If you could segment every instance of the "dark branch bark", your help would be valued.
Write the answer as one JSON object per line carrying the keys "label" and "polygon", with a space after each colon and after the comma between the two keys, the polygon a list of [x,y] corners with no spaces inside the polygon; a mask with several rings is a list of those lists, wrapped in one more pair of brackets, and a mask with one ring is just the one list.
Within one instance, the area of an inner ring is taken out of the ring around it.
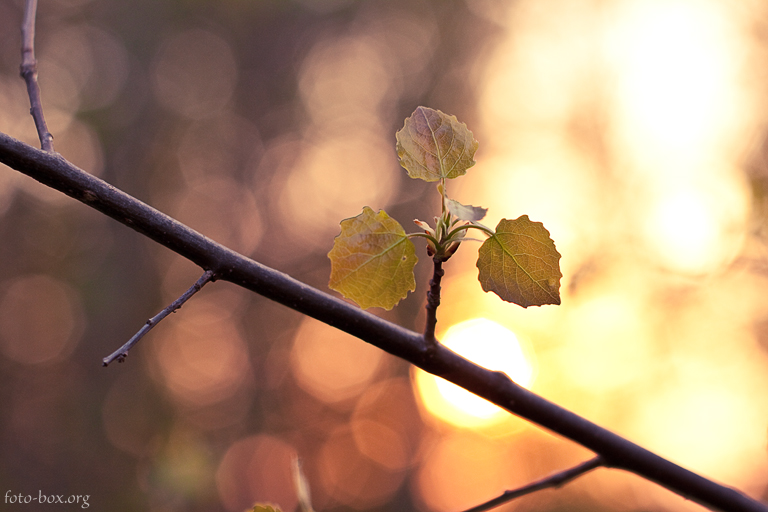
{"label": "dark branch bark", "polygon": [[484,512],[520,497],[545,489],[559,487],[584,474],[603,465],[602,458],[598,456],[574,467],[557,473],[545,478],[514,490],[505,491],[502,495],[463,512]]}
{"label": "dark branch bark", "polygon": [[53,153],[53,136],[48,130],[44,116],[40,90],[37,79],[37,63],[34,50],[35,30],[35,23],[37,4],[37,0],[26,0],[24,19],[21,29],[22,33],[22,62],[20,68],[20,74],[25,81],[31,106],[30,111],[35,123],[42,150]]}
{"label": "dark branch bark", "polygon": [[177,299],[145,323],[139,331],[122,346],[116,351],[103,359],[103,366],[107,366],[115,360],[121,363],[125,360],[130,349],[157,324],[170,314],[181,308],[185,302],[191,298],[196,293],[201,290],[205,284],[214,279],[215,275],[212,271],[207,270],[192,286]]}
{"label": "dark branch bark", "polygon": [[437,342],[435,336],[436,322],[437,324],[436,311],[440,304],[441,288],[441,281],[444,274],[442,267],[443,260],[437,258],[433,258],[433,276],[430,282],[430,287],[427,293],[426,316],[426,323],[424,335],[425,341],[429,347],[433,347]]}
{"label": "dark branch bark", "polygon": [[229,281],[342,330],[468,390],[517,415],[584,446],[602,457],[605,466],[627,470],[709,508],[730,511],[768,512],[768,507],[733,489],[703,478],[517,385],[504,374],[487,370],[461,357],[438,344],[433,350],[427,350],[421,335],[386,321],[239,254],[214,242],[175,220],[71,164],[58,155],[43,152],[4,134],[0,134],[0,161],[48,186],[58,190],[113,218],[208,270],[212,270],[219,280]]}

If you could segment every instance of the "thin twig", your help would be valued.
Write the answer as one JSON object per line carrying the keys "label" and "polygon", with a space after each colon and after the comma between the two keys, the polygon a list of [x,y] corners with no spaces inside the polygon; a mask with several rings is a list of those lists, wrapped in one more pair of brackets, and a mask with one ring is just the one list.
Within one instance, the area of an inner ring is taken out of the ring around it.
{"label": "thin twig", "polygon": [[214,272],[208,269],[198,280],[198,281],[176,300],[155,316],[148,320],[136,334],[127,342],[116,351],[103,359],[103,366],[107,366],[116,359],[121,364],[128,355],[128,351],[146,334],[157,324],[170,314],[181,308],[183,304],[202,288],[203,286],[214,278]]}
{"label": "thin twig", "polygon": [[436,345],[435,330],[437,321],[436,314],[437,309],[440,303],[441,285],[441,281],[444,274],[442,267],[443,260],[435,257],[433,259],[434,265],[433,276],[430,282],[430,287],[427,293],[426,315],[426,323],[424,335],[424,339],[427,344],[427,349],[432,348]]}
{"label": "thin twig", "polygon": [[35,123],[42,149],[47,152],[54,152],[52,135],[49,131],[44,116],[40,90],[37,79],[37,63],[34,48],[37,0],[26,0],[24,19],[21,27],[22,37],[22,62],[20,68],[20,74],[26,82],[31,107],[30,112]]}
{"label": "thin twig", "polygon": [[514,490],[505,491],[502,495],[482,504],[469,509],[463,512],[484,512],[498,506],[517,498],[543,489],[559,487],[580,476],[592,470],[604,465],[603,459],[598,456],[569,469],[562,471],[540,480]]}

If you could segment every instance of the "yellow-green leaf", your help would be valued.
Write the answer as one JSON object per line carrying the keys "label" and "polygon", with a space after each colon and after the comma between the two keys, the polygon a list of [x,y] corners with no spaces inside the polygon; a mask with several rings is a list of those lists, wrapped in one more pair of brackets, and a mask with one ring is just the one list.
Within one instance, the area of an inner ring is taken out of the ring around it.
{"label": "yellow-green leaf", "polygon": [[252,512],[281,512],[280,508],[279,507],[275,507],[271,505],[265,504],[256,504],[253,508]]}
{"label": "yellow-green leaf", "polygon": [[485,241],[480,248],[477,266],[479,270],[479,280],[484,291],[493,291],[503,300],[515,303],[525,308],[533,305],[560,304],[559,288],[562,275],[559,266],[560,256],[548,232],[541,222],[531,222],[526,214],[514,220],[501,219],[496,229],[496,233]]}
{"label": "yellow-green leaf", "polygon": [[475,164],[473,157],[478,147],[478,143],[471,132],[464,123],[459,122],[456,117],[427,107],[419,107],[405,121],[403,128],[396,133],[396,148],[401,164],[407,171],[411,178],[418,178],[427,181],[435,181],[445,178],[451,179],[465,174],[467,169]]}
{"label": "yellow-green leaf", "polygon": [[327,254],[331,261],[331,273],[329,287],[355,302],[362,308],[379,307],[389,310],[411,291],[415,290],[415,281],[413,269],[417,261],[414,244],[410,241],[401,225],[381,209],[377,214],[370,207],[365,207],[359,216],[341,221],[341,233],[335,239],[333,249]]}

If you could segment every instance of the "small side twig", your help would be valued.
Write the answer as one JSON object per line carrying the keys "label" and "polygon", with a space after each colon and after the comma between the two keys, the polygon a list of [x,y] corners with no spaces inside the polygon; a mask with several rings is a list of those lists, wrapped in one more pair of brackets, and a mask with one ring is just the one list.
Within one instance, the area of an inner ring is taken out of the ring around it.
{"label": "small side twig", "polygon": [[20,74],[26,83],[31,106],[30,111],[36,126],[42,149],[47,152],[54,152],[52,135],[49,131],[44,117],[40,90],[37,79],[37,63],[34,48],[37,0],[27,0],[24,17],[21,29],[22,35],[22,62],[20,68]]}
{"label": "small side twig", "polygon": [[505,491],[502,495],[482,504],[469,509],[463,512],[484,512],[498,506],[517,498],[543,489],[559,487],[580,476],[592,470],[604,465],[604,460],[599,455],[574,467],[554,474],[541,480],[532,483],[514,490]]}
{"label": "small side twig", "polygon": [[437,342],[435,336],[435,330],[437,321],[436,314],[437,309],[440,304],[441,285],[441,281],[444,274],[442,267],[443,260],[435,257],[433,259],[434,265],[433,276],[430,282],[430,287],[427,293],[426,316],[426,323],[424,337],[428,349],[434,348]]}
{"label": "small side twig", "polygon": [[157,324],[170,314],[181,308],[183,304],[202,288],[206,284],[213,279],[215,275],[213,271],[207,269],[197,282],[172,303],[155,316],[148,320],[136,334],[127,342],[116,351],[103,359],[103,366],[107,366],[115,360],[122,363],[128,355],[128,351],[146,334]]}

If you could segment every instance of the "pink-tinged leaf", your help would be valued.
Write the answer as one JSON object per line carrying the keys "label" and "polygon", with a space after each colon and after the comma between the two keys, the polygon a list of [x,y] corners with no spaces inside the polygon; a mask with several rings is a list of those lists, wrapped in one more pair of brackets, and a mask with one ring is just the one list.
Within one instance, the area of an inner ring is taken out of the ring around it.
{"label": "pink-tinged leaf", "polygon": [[451,179],[465,174],[467,169],[475,164],[473,157],[478,147],[478,143],[471,132],[464,123],[459,122],[456,117],[427,107],[419,107],[405,121],[403,128],[396,133],[397,144],[396,148],[401,164],[407,171],[410,177],[422,179],[426,181],[437,181],[441,179]]}

